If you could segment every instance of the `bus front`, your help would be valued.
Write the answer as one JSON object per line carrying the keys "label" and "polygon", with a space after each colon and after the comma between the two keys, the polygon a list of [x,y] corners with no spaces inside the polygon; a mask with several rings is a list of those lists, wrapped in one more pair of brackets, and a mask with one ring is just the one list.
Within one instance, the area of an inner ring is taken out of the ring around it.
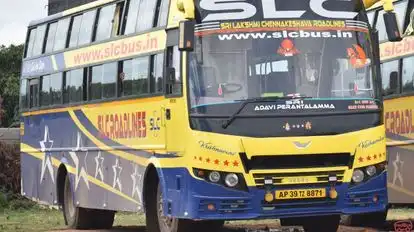
{"label": "bus front", "polygon": [[191,134],[186,152],[192,160],[187,164],[191,176],[186,185],[191,190],[185,198],[189,203],[180,207],[186,217],[194,219],[229,220],[269,218],[281,218],[284,224],[303,225],[306,231],[336,231],[340,214],[384,213],[387,203],[385,138],[378,66],[372,34],[362,1],[281,0],[231,1],[198,0],[195,5],[194,50],[186,55],[187,87],[188,106]]}

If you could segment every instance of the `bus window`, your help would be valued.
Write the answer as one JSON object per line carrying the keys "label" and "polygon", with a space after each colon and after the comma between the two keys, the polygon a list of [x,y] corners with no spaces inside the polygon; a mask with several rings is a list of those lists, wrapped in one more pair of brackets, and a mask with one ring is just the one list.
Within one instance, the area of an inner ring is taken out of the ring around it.
{"label": "bus window", "polygon": [[89,77],[89,99],[92,100],[97,100],[102,99],[102,81],[103,69],[102,65],[98,65],[100,66],[95,66],[90,68]]}
{"label": "bus window", "polygon": [[41,85],[40,96],[41,106],[49,106],[51,103],[50,91],[51,87],[50,84],[51,80],[51,76],[49,75],[45,76],[44,76],[40,79],[42,80]]}
{"label": "bus window", "polygon": [[108,39],[111,37],[112,27],[111,28],[113,17],[114,19],[115,6],[113,3],[112,5],[106,6],[100,9],[99,17],[98,21],[98,25],[96,33],[95,41],[100,41]]}
{"label": "bus window", "polygon": [[63,81],[62,77],[62,73],[51,74],[50,89],[51,101],[51,105],[57,105],[62,104],[62,81]]}
{"label": "bus window", "polygon": [[169,1],[167,0],[158,0],[158,5],[157,3],[158,11],[157,22],[155,22],[155,26],[159,27],[163,27],[167,25],[167,19],[168,13]]}
{"label": "bus window", "polygon": [[164,55],[163,53],[161,54],[157,54],[152,56],[151,59],[151,93],[162,93],[163,91],[163,75],[164,59]]}
{"label": "bus window", "polygon": [[72,18],[72,20],[70,34],[69,48],[71,48],[77,46],[79,39],[80,26],[81,26],[82,15],[79,15]]}
{"label": "bus window", "polygon": [[125,31],[125,35],[131,34],[135,32],[136,23],[137,23],[138,12],[141,0],[130,0],[129,3],[129,7],[127,15],[127,19]]}
{"label": "bus window", "polygon": [[37,28],[34,28],[30,30],[29,35],[29,40],[27,44],[26,51],[26,56],[24,57],[31,57],[32,55],[34,45],[35,41]]}
{"label": "bus window", "polygon": [[369,22],[371,25],[372,27],[373,25],[376,11],[372,11],[368,13],[367,14],[367,15]]}
{"label": "bus window", "polygon": [[21,80],[20,91],[20,106],[22,109],[26,109],[27,107],[27,79],[23,79]]}
{"label": "bus window", "polygon": [[114,37],[119,35],[122,34],[121,31],[123,12],[124,6],[124,2],[121,2],[116,5],[116,7],[115,12],[113,20],[112,30],[111,37]]}
{"label": "bus window", "polygon": [[82,19],[78,41],[78,43],[77,45],[79,46],[87,44],[91,42],[92,38],[93,27],[96,15],[96,10],[92,10],[94,11],[87,12],[83,14]]}
{"label": "bus window", "polygon": [[51,23],[48,25],[47,34],[47,38],[45,50],[45,53],[49,53],[53,51],[53,47],[55,42],[56,32],[58,24],[57,22],[53,22],[55,23]]}
{"label": "bus window", "polygon": [[149,93],[149,85],[148,76],[149,66],[149,57],[140,57],[135,59],[127,60],[121,62],[122,67],[122,71],[123,77],[120,79],[122,80],[120,94],[122,96],[135,96],[147,94]]}
{"label": "bus window", "polygon": [[157,1],[153,0],[140,0],[142,1],[139,8],[138,18],[136,28],[136,32],[147,30],[153,27],[153,22],[155,13],[155,9]]}
{"label": "bus window", "polygon": [[118,69],[117,62],[112,62],[114,63],[110,63],[103,65],[102,87],[102,95],[104,99],[107,99],[112,98],[116,96],[116,85]]}
{"label": "bus window", "polygon": [[73,103],[82,102],[84,99],[84,70],[82,69],[76,69],[78,70],[73,70],[65,73],[65,92],[66,96],[64,102],[67,103]]}
{"label": "bus window", "polygon": [[37,28],[36,37],[33,47],[32,56],[37,56],[42,54],[43,50],[44,41],[46,30],[46,26],[48,25],[42,25]]}
{"label": "bus window", "polygon": [[172,94],[181,94],[182,88],[181,69],[180,71],[181,63],[181,58],[180,53],[178,49],[178,45],[173,47],[169,47],[167,51],[167,58],[168,56],[167,62],[167,66],[169,67],[173,67],[175,70],[175,82],[172,87],[172,89],[167,93]]}
{"label": "bus window", "polygon": [[405,92],[414,92],[414,67],[413,65],[414,61],[414,57],[408,57],[403,59],[402,79],[402,91]]}
{"label": "bus window", "polygon": [[399,60],[398,60],[393,61],[384,63],[381,65],[382,79],[383,90],[384,96],[390,95],[398,93],[398,85],[399,71],[398,73],[399,67]]}
{"label": "bus window", "polygon": [[54,44],[53,51],[56,51],[64,49],[66,45],[68,30],[69,28],[70,18],[67,18],[59,20],[57,27],[56,35],[54,40]]}
{"label": "bus window", "polygon": [[39,79],[31,79],[29,82],[29,104],[30,108],[34,108],[38,107],[39,103],[38,97],[39,93]]}

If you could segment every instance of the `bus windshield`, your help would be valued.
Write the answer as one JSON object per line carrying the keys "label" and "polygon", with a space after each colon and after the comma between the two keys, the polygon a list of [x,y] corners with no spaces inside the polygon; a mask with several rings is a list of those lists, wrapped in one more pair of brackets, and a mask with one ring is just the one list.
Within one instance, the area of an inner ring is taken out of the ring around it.
{"label": "bus windshield", "polygon": [[[256,15],[246,20],[228,20],[236,17],[234,12],[220,19],[222,13],[212,13],[203,8],[213,8],[212,4],[204,4],[202,0],[197,7],[198,18],[195,30],[196,40],[195,51],[189,55],[189,78],[190,99],[192,108],[213,104],[226,103],[248,99],[267,97],[299,97],[332,99],[373,98],[377,97],[377,89],[374,85],[373,66],[373,57],[367,16],[358,1],[329,1],[322,5],[327,13],[342,10],[342,14],[354,12],[353,17],[348,19],[323,17],[313,12],[299,11],[300,7],[305,8],[317,1],[292,0],[288,1],[275,1],[274,5],[264,1],[253,1],[249,5],[256,8]],[[267,9],[274,7],[278,10],[285,10],[277,13],[282,16],[288,9],[291,16],[303,12],[301,17],[286,19],[268,19],[263,16],[271,15],[260,7]],[[317,7],[313,6],[308,11]]]}

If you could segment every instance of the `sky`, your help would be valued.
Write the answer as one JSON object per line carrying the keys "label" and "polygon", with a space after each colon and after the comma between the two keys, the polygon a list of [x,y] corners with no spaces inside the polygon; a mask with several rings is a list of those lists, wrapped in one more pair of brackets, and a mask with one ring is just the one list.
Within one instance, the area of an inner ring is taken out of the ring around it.
{"label": "sky", "polygon": [[47,0],[0,0],[0,45],[7,45],[14,44],[16,45],[24,43],[27,29],[29,22],[33,20],[42,18],[47,16]]}

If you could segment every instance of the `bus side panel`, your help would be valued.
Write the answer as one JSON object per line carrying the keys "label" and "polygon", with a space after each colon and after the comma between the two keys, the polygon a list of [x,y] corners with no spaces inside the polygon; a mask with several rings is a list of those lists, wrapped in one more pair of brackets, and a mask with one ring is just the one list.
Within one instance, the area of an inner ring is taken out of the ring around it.
{"label": "bus side panel", "polygon": [[411,180],[414,175],[414,170],[410,167],[414,162],[414,119],[413,115],[414,103],[414,96],[408,96],[385,100],[384,104],[385,112],[384,116],[387,135],[388,172],[388,187],[389,203],[393,204],[397,203],[406,204],[410,204],[414,203],[414,181]]}

